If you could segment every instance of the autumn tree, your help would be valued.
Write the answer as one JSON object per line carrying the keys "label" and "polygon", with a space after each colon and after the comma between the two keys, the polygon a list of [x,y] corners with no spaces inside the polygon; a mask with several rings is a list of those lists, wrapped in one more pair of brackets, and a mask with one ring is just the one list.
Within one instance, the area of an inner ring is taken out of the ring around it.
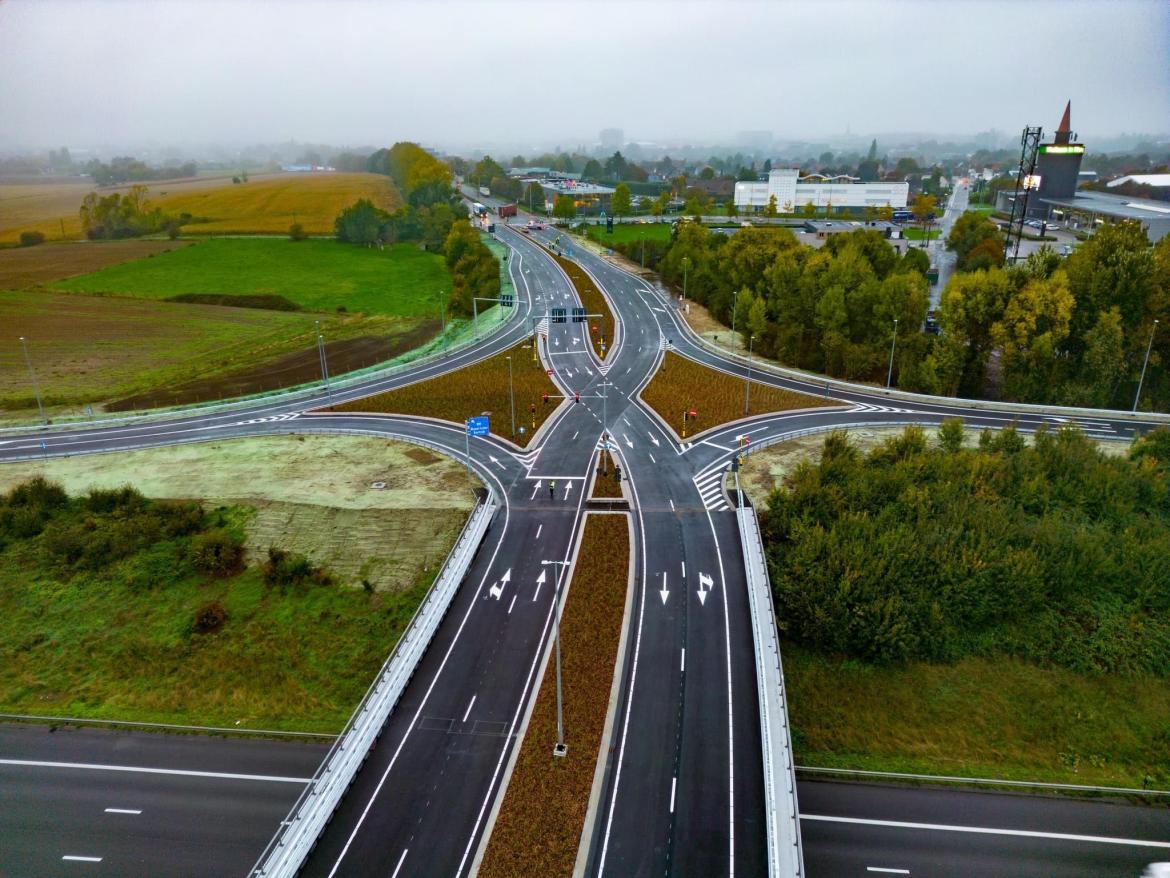
{"label": "autumn tree", "polygon": [[611,200],[611,206],[612,214],[617,217],[624,217],[628,216],[632,213],[631,192],[629,187],[625,182],[617,184]]}

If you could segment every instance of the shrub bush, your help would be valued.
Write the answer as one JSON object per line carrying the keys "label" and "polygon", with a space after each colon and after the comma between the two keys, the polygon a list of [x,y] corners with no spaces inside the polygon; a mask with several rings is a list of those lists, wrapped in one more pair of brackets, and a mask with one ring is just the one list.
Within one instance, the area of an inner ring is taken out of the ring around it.
{"label": "shrub bush", "polygon": [[332,583],[331,577],[320,567],[314,567],[305,555],[295,554],[273,546],[268,549],[268,558],[263,567],[263,579],[266,585],[285,587],[311,583],[321,585],[328,585]]}
{"label": "shrub bush", "polygon": [[189,556],[192,564],[198,571],[212,576],[221,577],[229,576],[239,571],[243,565],[244,547],[237,536],[222,528],[215,528],[199,535],[190,542]]}
{"label": "shrub bush", "polygon": [[20,245],[23,247],[29,247],[41,244],[45,241],[45,236],[42,232],[36,231],[25,231],[20,233]]}
{"label": "shrub bush", "polygon": [[219,601],[212,601],[199,608],[196,612],[192,628],[195,633],[202,634],[214,633],[223,627],[228,617],[226,610]]}

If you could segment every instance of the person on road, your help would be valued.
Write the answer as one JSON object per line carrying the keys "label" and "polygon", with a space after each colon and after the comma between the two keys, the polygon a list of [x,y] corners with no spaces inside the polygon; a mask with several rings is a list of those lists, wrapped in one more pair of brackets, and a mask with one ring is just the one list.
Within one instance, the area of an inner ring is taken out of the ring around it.
{"label": "person on road", "polygon": [[555,481],[550,481],[549,490],[550,500],[555,500],[555,493],[556,485]]}

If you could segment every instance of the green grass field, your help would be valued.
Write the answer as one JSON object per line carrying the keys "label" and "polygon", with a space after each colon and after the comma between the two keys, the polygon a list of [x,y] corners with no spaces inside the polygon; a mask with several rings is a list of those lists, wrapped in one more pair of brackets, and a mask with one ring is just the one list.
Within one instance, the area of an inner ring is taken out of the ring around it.
{"label": "green grass field", "polygon": [[442,256],[427,253],[410,244],[391,245],[381,250],[318,240],[295,242],[282,238],[247,239],[217,238],[151,258],[121,264],[53,284],[53,288],[64,291],[164,299],[183,294],[220,294],[242,296],[281,296],[306,310],[328,312],[344,307],[348,312],[413,317],[436,316],[452,285]]}
{"label": "green grass field", "polygon": [[[925,239],[927,233],[922,229],[918,227],[908,227],[903,230],[903,236],[908,240],[917,241],[921,241]],[[934,240],[938,239],[940,233],[938,229],[934,228],[929,231],[929,240]]]}
{"label": "green grass field", "polygon": [[613,234],[607,233],[605,225],[596,226],[592,225],[587,226],[587,232],[590,238],[604,245],[615,243],[625,243],[643,240],[669,241],[671,236],[671,224],[667,222],[656,222],[654,223],[631,223],[615,224]]}

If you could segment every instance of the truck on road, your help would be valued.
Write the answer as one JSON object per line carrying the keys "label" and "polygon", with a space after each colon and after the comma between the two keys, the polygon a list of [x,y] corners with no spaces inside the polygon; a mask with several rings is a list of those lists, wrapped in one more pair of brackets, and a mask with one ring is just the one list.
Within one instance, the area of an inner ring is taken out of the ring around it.
{"label": "truck on road", "polygon": [[479,194],[484,197],[490,197],[490,191],[489,187],[484,186],[480,186],[478,189]]}
{"label": "truck on road", "polygon": [[498,207],[497,214],[502,218],[517,216],[518,210],[517,204],[505,204]]}

